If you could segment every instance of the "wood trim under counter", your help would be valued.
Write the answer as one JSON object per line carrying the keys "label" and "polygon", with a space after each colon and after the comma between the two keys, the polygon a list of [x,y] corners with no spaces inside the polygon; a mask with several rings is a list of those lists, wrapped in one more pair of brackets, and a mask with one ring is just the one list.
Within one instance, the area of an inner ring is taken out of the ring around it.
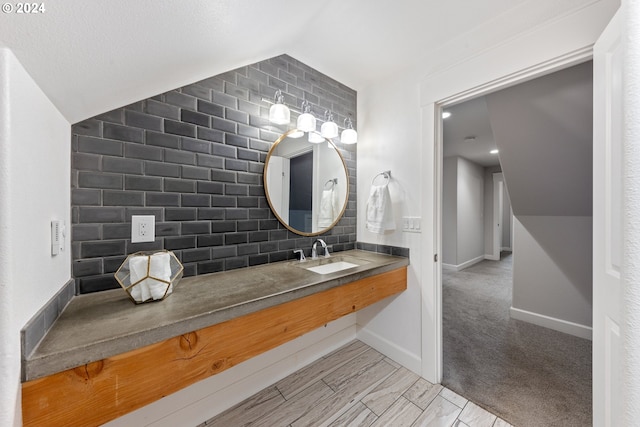
{"label": "wood trim under counter", "polygon": [[339,318],[407,289],[407,267],[402,267],[252,313],[176,337],[85,365],[23,383],[22,390],[23,426],[96,426],[112,420],[287,342]]}

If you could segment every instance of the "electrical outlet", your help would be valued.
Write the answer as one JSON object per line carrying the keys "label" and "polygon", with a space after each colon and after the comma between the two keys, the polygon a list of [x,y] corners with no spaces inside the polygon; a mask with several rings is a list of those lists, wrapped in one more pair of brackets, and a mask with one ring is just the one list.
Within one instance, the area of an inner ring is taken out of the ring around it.
{"label": "electrical outlet", "polygon": [[133,215],[132,218],[131,239],[132,243],[152,242],[155,241],[155,215]]}

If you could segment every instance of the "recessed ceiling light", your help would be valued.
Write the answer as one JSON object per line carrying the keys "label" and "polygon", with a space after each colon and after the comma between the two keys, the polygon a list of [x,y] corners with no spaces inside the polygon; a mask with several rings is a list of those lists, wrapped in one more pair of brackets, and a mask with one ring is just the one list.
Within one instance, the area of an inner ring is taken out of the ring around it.
{"label": "recessed ceiling light", "polygon": [[468,136],[464,138],[464,142],[469,143],[475,142],[476,138],[475,136]]}
{"label": "recessed ceiling light", "polygon": [[499,152],[499,150],[498,149],[494,149],[490,151],[490,154],[498,154]]}
{"label": "recessed ceiling light", "polygon": [[442,118],[445,119],[450,117],[451,115],[451,113],[447,111],[444,111],[442,114]]}

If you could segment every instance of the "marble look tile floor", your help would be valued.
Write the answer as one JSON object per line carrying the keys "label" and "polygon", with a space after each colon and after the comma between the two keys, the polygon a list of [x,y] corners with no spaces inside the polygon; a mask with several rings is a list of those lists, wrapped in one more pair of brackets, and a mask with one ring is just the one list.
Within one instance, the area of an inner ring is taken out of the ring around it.
{"label": "marble look tile floor", "polygon": [[262,426],[272,427],[331,426],[380,426],[506,427],[510,424],[439,384],[433,384],[394,362],[365,344],[356,340],[305,367],[197,427]]}

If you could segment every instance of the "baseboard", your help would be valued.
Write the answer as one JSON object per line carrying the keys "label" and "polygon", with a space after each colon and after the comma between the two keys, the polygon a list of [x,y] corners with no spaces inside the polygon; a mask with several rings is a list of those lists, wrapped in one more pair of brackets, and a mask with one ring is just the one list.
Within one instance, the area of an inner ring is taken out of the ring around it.
{"label": "baseboard", "polygon": [[364,327],[357,326],[357,339],[358,339],[408,369],[420,375],[422,371],[422,361],[420,357],[402,348]]}
{"label": "baseboard", "polygon": [[499,256],[497,257],[491,254],[485,254],[483,258],[486,260],[497,261],[501,260]]}
{"label": "baseboard", "polygon": [[178,425],[198,425],[228,409],[301,368],[355,339],[356,335],[355,314],[343,317],[309,333],[220,373],[199,382],[104,425],[104,427],[146,426],[161,427],[172,427]]}
{"label": "baseboard", "polygon": [[512,248],[510,247],[501,247],[501,251],[503,251],[512,252]]}
{"label": "baseboard", "polygon": [[527,322],[582,338],[592,340],[592,328],[587,326],[547,316],[532,312],[511,307],[510,312],[511,318]]}
{"label": "baseboard", "polygon": [[482,261],[486,258],[486,254],[481,256],[477,257],[465,262],[458,265],[447,264],[443,263],[442,267],[446,269],[456,271],[460,271]]}

